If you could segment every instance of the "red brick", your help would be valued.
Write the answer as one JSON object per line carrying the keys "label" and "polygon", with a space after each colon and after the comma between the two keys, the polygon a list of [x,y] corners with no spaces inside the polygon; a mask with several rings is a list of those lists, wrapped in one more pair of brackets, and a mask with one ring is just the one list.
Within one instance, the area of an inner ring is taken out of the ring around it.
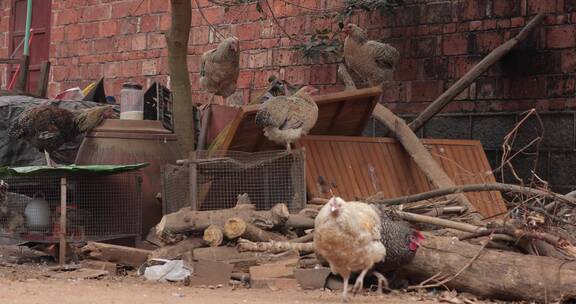
{"label": "red brick", "polygon": [[169,1],[160,1],[156,0],[154,1],[150,1],[149,6],[150,13],[167,12],[170,10],[170,5]]}
{"label": "red brick", "polygon": [[[111,13],[111,18],[121,18],[131,16],[137,16],[149,13],[148,12],[148,0],[124,0],[122,1],[116,2],[112,4]],[[166,2],[164,1],[160,1],[154,0],[154,2]]]}
{"label": "red brick", "polygon": [[116,20],[105,20],[107,21],[98,22],[99,28],[99,33],[100,37],[111,37],[117,35],[118,31],[118,24]]}
{"label": "red brick", "polygon": [[566,25],[564,26],[559,26],[548,28],[546,31],[546,39],[547,43],[546,44],[548,48],[565,48],[574,47],[576,44],[576,28],[572,25]]}
{"label": "red brick", "polygon": [[146,15],[148,16],[143,16],[141,17],[140,26],[140,32],[153,32],[158,31],[159,27],[159,23],[160,17],[156,15]]}
{"label": "red brick", "polygon": [[85,23],[81,24],[82,28],[82,38],[87,39],[91,39],[98,38],[99,34],[100,34],[99,29],[99,23],[97,22],[93,22],[91,23]]}
{"label": "red brick", "polygon": [[224,14],[225,16],[224,9],[224,8],[220,6],[214,6],[216,7],[212,7],[204,9],[203,10],[204,16],[208,21],[209,23],[214,24],[219,24],[224,22],[225,21]]}
{"label": "red brick", "polygon": [[554,98],[555,97],[573,97],[576,93],[576,79],[572,76],[551,76],[546,78],[546,96]]}
{"label": "red brick", "polygon": [[237,83],[237,88],[250,88],[252,84],[254,77],[254,72],[249,70],[245,70],[240,72]]}
{"label": "red brick", "polygon": [[429,29],[429,33],[432,34],[442,34],[443,32],[443,25],[441,24],[433,24],[435,25],[430,25]]}
{"label": "red brick", "polygon": [[382,86],[382,101],[387,102],[396,102],[403,101],[403,98],[401,97],[402,87],[402,82],[385,82]]}
{"label": "red brick", "polygon": [[278,49],[280,50],[273,50],[272,53],[273,65],[276,66],[289,66],[300,63],[298,59],[299,57],[301,58],[302,56],[298,51],[294,50],[282,49]]}
{"label": "red brick", "polygon": [[149,76],[152,75],[156,75],[158,72],[158,60],[153,59],[149,59],[142,62],[142,70],[140,74],[141,75],[145,75]]}
{"label": "red brick", "polygon": [[458,3],[462,6],[458,11],[458,16],[460,20],[474,20],[483,19],[486,15],[487,4],[487,0],[468,0]]}
{"label": "red brick", "polygon": [[574,49],[570,49],[562,51],[561,58],[561,71],[565,73],[571,73],[576,72],[576,50]]}
{"label": "red brick", "polygon": [[467,35],[462,33],[457,34],[443,36],[443,55],[455,55],[466,54],[468,50],[467,48],[468,42]]}
{"label": "red brick", "polygon": [[443,85],[442,81],[429,80],[431,81],[416,81],[410,82],[407,86],[406,96],[407,102],[432,101],[438,97],[442,93],[443,89]]}
{"label": "red brick", "polygon": [[336,70],[337,72],[337,65],[323,65],[321,66],[314,66],[310,67],[311,71],[310,72],[310,84],[332,84],[336,83],[337,75]]}
{"label": "red brick", "polygon": [[57,42],[64,41],[65,35],[64,36],[65,30],[65,28],[63,27],[54,27],[51,29],[50,38],[52,42]]}
{"label": "red brick", "polygon": [[482,21],[478,20],[476,21],[474,21],[470,22],[469,27],[470,31],[477,31],[482,29]]}
{"label": "red brick", "polygon": [[493,0],[493,12],[495,16],[500,17],[509,17],[516,16],[520,15],[520,0]]}
{"label": "red brick", "polygon": [[448,33],[452,33],[456,32],[456,25],[455,23],[451,23],[449,24],[445,24],[443,29],[443,33],[445,34]]}
{"label": "red brick", "polygon": [[510,80],[510,99],[527,98],[540,98],[544,97],[545,91],[545,81],[539,77],[516,77]]}
{"label": "red brick", "polygon": [[77,23],[79,19],[79,10],[75,9],[68,9],[70,10],[65,10],[55,13],[55,21],[54,25],[65,25],[75,23]]}
{"label": "red brick", "polygon": [[111,13],[112,9],[111,5],[101,5],[99,6],[88,6],[83,9],[81,18],[84,22],[95,21],[110,19],[111,17]]}
{"label": "red brick", "polygon": [[475,51],[481,53],[486,53],[491,51],[500,45],[504,42],[504,40],[502,32],[484,32],[476,34],[475,45]]}
{"label": "red brick", "polygon": [[114,40],[112,39],[108,39],[104,38],[106,39],[98,39],[94,40],[94,45],[93,47],[94,53],[100,54],[101,53],[106,53],[111,51],[114,50]]}
{"label": "red brick", "polygon": [[411,60],[401,57],[399,63],[396,68],[396,79],[402,81],[414,80],[417,79],[418,69],[417,63],[416,60]]}
{"label": "red brick", "polygon": [[260,37],[260,24],[258,23],[248,23],[246,24],[241,24],[236,26],[236,37],[237,37],[241,40],[252,40],[259,39]]}
{"label": "red brick", "polygon": [[132,50],[145,50],[147,46],[147,39],[146,34],[140,34],[132,36]]}
{"label": "red brick", "polygon": [[166,42],[165,38],[163,34],[153,33],[149,33],[147,37],[148,37],[147,42],[147,48],[150,49],[165,48],[166,46]]}
{"label": "red brick", "polygon": [[525,25],[525,21],[523,17],[516,17],[511,19],[511,27],[521,27]]}
{"label": "red brick", "polygon": [[64,30],[65,32],[65,39],[68,41],[72,41],[80,39],[82,35],[82,29],[80,25],[76,24],[73,24],[66,26]]}
{"label": "red brick", "polygon": [[285,73],[283,78],[290,83],[295,84],[309,84],[310,78],[310,69],[307,67],[299,66],[293,67],[295,66],[292,66],[285,69]]}
{"label": "red brick", "polygon": [[552,13],[556,12],[556,1],[550,0],[527,0],[527,14],[532,15],[530,14],[541,13]]}
{"label": "red brick", "polygon": [[446,23],[451,21],[452,17],[452,4],[449,2],[440,2],[438,3],[429,3],[424,6],[424,18],[425,22],[430,23]]}
{"label": "red brick", "polygon": [[498,20],[497,24],[497,28],[500,29],[506,29],[510,27],[511,25],[511,21],[508,19],[504,19],[502,20]]}
{"label": "red brick", "polygon": [[496,29],[497,25],[497,20],[492,19],[488,19],[483,21],[482,28],[483,30],[487,30]]}
{"label": "red brick", "polygon": [[171,22],[170,15],[162,15],[160,18],[160,25],[159,23],[160,29],[161,31],[165,31],[169,29],[171,24]]}
{"label": "red brick", "polygon": [[203,45],[208,43],[209,39],[209,32],[210,30],[208,26],[204,26],[206,27],[199,27],[191,28],[190,33],[189,45]]}
{"label": "red brick", "polygon": [[279,46],[280,42],[280,39],[276,38],[272,39],[264,39],[260,40],[261,44],[261,47],[266,49],[271,48],[273,48]]}
{"label": "red brick", "polygon": [[125,18],[119,19],[117,25],[119,34],[120,34],[124,35],[137,33],[138,27],[138,18],[134,17],[130,17],[132,18]]}
{"label": "red brick", "polygon": [[279,73],[279,71],[275,69],[267,69],[265,70],[259,70],[255,72],[252,80],[252,86],[255,88],[262,88],[266,87],[269,83],[268,81],[269,77],[273,75],[277,77],[278,77]]}
{"label": "red brick", "polygon": [[240,41],[240,49],[243,50],[249,50],[260,49],[261,43],[261,41],[259,40],[252,40],[250,41]]}

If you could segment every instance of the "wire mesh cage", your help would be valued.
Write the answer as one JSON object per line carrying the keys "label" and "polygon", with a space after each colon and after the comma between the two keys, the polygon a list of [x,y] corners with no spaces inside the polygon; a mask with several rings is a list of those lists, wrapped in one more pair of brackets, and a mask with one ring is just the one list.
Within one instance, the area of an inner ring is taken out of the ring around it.
{"label": "wire mesh cage", "polygon": [[141,231],[141,210],[142,206],[141,177],[139,170],[110,175],[94,174],[41,174],[30,176],[14,176],[4,179],[0,187],[0,235],[7,237],[24,240],[53,242],[59,239],[61,232],[61,203],[63,184],[66,190],[66,236],[68,241],[103,240],[138,236]]}
{"label": "wire mesh cage", "polygon": [[192,173],[190,177],[192,196],[192,206],[199,210],[211,210],[235,207],[238,195],[246,193],[258,210],[268,210],[278,203],[286,203],[291,212],[296,212],[304,208],[306,196],[305,187],[305,155],[303,150],[296,150],[289,154],[285,151],[271,151],[252,153],[233,151],[201,151],[197,152],[195,161],[191,163]]}
{"label": "wire mesh cage", "polygon": [[175,212],[182,208],[191,206],[191,202],[189,196],[189,167],[185,165],[179,165],[165,164],[161,170],[162,191],[163,215]]}

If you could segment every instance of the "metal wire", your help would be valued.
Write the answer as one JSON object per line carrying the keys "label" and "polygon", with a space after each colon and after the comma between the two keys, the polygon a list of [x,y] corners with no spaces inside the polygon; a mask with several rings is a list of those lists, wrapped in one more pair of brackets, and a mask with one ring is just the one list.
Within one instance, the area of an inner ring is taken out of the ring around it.
{"label": "metal wire", "polygon": [[253,153],[234,151],[201,151],[197,153],[195,164],[196,172],[196,191],[192,195],[192,201],[198,210],[210,210],[232,208],[236,204],[238,195],[246,193],[258,210],[268,210],[278,203],[285,203],[291,212],[296,212],[305,207],[305,155],[303,151],[297,150],[289,154],[284,151],[272,151]]}
{"label": "metal wire", "polygon": [[36,241],[57,241],[60,233],[60,179],[66,176],[67,186],[66,234],[69,241],[103,240],[127,237],[134,237],[140,234],[141,230],[142,197],[140,172],[134,171],[110,175],[85,174],[61,175],[52,174],[22,177],[11,177],[4,180],[7,184],[7,192],[4,200],[0,194],[0,235],[17,239]]}

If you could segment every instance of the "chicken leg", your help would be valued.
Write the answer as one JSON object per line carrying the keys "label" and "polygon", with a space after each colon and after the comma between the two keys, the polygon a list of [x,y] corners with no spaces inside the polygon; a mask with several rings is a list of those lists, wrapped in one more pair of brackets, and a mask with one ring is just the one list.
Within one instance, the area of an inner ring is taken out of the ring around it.
{"label": "chicken leg", "polygon": [[291,152],[291,146],[290,142],[288,142],[286,144],[286,148],[289,155]]}
{"label": "chicken leg", "polygon": [[350,300],[348,294],[349,276],[350,275],[343,277],[343,289],[342,298],[342,302],[349,302]]}
{"label": "chicken leg", "polygon": [[363,289],[363,284],[364,278],[367,273],[370,269],[371,268],[369,268],[362,270],[362,271],[359,276],[358,276],[352,289],[354,295],[355,295],[360,291]]}
{"label": "chicken leg", "polygon": [[378,272],[374,271],[371,273],[377,278],[378,282],[377,289],[377,293],[378,295],[382,295],[383,293],[383,289],[389,290],[388,286],[388,281],[385,276]]}

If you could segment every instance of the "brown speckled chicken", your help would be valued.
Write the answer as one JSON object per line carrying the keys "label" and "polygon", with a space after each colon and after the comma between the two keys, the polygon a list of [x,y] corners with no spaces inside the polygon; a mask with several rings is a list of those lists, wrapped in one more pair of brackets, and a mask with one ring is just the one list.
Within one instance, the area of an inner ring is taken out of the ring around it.
{"label": "brown speckled chicken", "polygon": [[113,108],[109,106],[96,107],[80,110],[72,111],[61,108],[53,104],[47,104],[27,109],[22,112],[16,122],[10,126],[9,135],[11,140],[15,140],[24,139],[37,148],[40,152],[44,152],[46,157],[47,165],[52,166],[49,154],[57,149],[65,143],[73,140],[79,135],[87,132],[98,125],[106,118],[111,118],[115,116]]}
{"label": "brown speckled chicken", "polygon": [[375,41],[369,40],[364,30],[354,24],[347,24],[343,30],[347,35],[344,44],[344,58],[346,66],[360,77],[368,81],[371,86],[377,86],[384,82],[392,79],[393,70],[399,59],[399,53],[395,48],[388,44]]}
{"label": "brown speckled chicken", "polygon": [[280,144],[285,144],[288,152],[292,151],[290,144],[298,139],[303,135],[306,135],[315,126],[318,116],[318,107],[315,100],[309,95],[317,91],[314,87],[306,86],[299,90],[293,95],[288,97],[284,96],[273,97],[264,102],[260,107],[255,119],[256,125],[264,129],[264,135],[273,142]]}
{"label": "brown speckled chicken", "polygon": [[236,89],[236,84],[239,74],[239,40],[235,37],[229,37],[224,40],[215,48],[204,53],[201,58],[200,83],[202,88],[210,93],[222,97],[223,100],[234,93]]}
{"label": "brown speckled chicken", "polygon": [[380,212],[372,206],[361,202],[347,202],[338,197],[332,197],[322,208],[315,219],[314,244],[316,253],[329,262],[331,271],[343,277],[344,285],[342,297],[342,301],[348,301],[348,281],[351,273],[361,271],[354,284],[353,290],[354,294],[363,288],[363,280],[368,271],[373,267],[375,263],[383,261],[386,255],[386,250],[382,242]]}

